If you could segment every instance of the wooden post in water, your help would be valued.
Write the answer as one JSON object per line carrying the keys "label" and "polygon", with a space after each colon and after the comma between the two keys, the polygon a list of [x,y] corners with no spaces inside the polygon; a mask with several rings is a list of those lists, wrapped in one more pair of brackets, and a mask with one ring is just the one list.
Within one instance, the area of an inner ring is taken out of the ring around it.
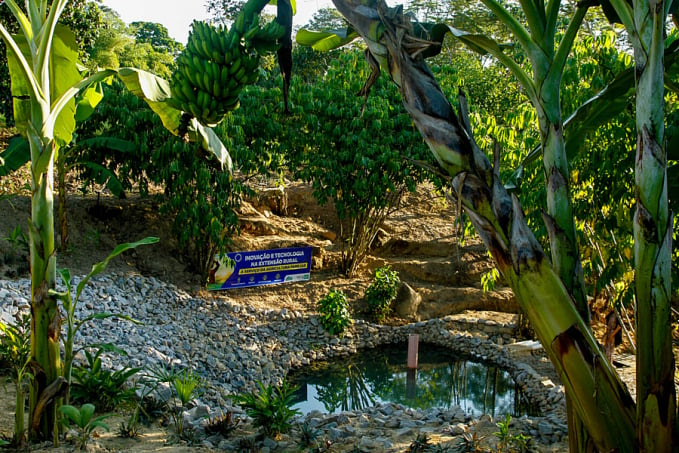
{"label": "wooden post in water", "polygon": [[417,369],[418,365],[418,356],[419,334],[411,334],[409,337],[408,346],[407,367],[410,369]]}
{"label": "wooden post in water", "polygon": [[417,377],[418,357],[419,335],[417,334],[413,334],[409,336],[408,345],[407,368],[406,393],[406,398],[414,400],[417,395],[417,383],[416,385]]}

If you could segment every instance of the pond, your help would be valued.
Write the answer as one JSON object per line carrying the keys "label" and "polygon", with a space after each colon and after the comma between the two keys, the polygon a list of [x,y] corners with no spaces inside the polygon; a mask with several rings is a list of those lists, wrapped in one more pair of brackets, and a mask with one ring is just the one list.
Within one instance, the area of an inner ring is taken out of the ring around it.
{"label": "pond", "polygon": [[496,366],[469,360],[439,346],[428,344],[419,344],[419,365],[417,370],[408,370],[407,365],[407,344],[386,345],[379,349],[364,350],[352,356],[340,358],[333,362],[321,362],[305,368],[291,372],[288,378],[291,384],[300,386],[295,396],[293,408],[299,409],[304,415],[316,409],[326,414],[349,410],[359,410],[381,403],[396,403],[415,409],[443,408],[448,409],[458,406],[474,418],[486,413],[495,416],[509,414],[513,416],[538,415],[535,408],[530,407],[524,394],[520,392],[510,374]]}

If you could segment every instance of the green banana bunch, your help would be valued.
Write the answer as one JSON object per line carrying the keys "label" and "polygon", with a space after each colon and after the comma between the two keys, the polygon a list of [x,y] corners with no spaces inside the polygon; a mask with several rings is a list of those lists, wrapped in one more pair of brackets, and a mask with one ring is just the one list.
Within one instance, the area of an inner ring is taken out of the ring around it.
{"label": "green banana bunch", "polygon": [[185,49],[176,61],[176,68],[171,80],[171,97],[168,102],[174,107],[196,118],[204,125],[214,125],[220,122],[228,112],[239,106],[239,94],[246,85],[255,83],[259,75],[260,54],[277,49],[277,41],[284,32],[284,28],[275,22],[260,25],[258,15],[247,21],[244,14],[240,14],[229,31],[222,26],[216,27],[204,22],[194,21]]}

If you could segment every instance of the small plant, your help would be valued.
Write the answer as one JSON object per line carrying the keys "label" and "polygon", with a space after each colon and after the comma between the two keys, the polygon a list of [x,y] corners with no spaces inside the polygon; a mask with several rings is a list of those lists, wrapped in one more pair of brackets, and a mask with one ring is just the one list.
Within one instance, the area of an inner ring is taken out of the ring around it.
{"label": "small plant", "polygon": [[139,437],[141,433],[139,425],[139,411],[137,407],[133,412],[130,418],[127,422],[123,421],[120,426],[118,432],[118,436],[124,438],[135,438]]}
{"label": "small plant", "polygon": [[400,279],[397,272],[393,270],[388,266],[376,268],[373,283],[366,289],[365,297],[370,313],[377,322],[384,322],[391,309],[391,305],[397,294],[400,283]]}
{"label": "small plant", "polygon": [[502,452],[513,453],[525,453],[530,451],[530,437],[523,434],[524,433],[515,434],[510,431],[511,416],[506,413],[505,420],[496,423],[499,429],[499,431],[493,433],[498,440],[497,449],[498,453]]}
{"label": "small plant", "polygon": [[482,438],[477,435],[479,434],[475,432],[473,433],[465,432],[460,439],[455,447],[454,451],[457,453],[480,453],[484,451],[481,445]]}
{"label": "small plant", "polygon": [[500,277],[499,271],[495,268],[492,268],[491,270],[481,276],[481,282],[482,288],[484,292],[490,292],[495,290],[495,286],[497,281]]}
{"label": "small plant", "polygon": [[71,396],[74,401],[93,401],[106,411],[112,410],[122,404],[133,402],[135,398],[135,387],[125,387],[128,380],[135,374],[140,371],[140,368],[125,368],[115,371],[102,368],[101,354],[106,351],[113,351],[126,356],[125,352],[111,345],[100,345],[97,351],[93,354],[86,350],[84,351],[88,365],[84,367],[74,367],[73,372],[74,384],[71,389]]}
{"label": "small plant", "polygon": [[311,427],[307,421],[302,425],[300,435],[300,439],[298,443],[298,447],[302,450],[311,446],[318,436],[319,432]]}
{"label": "small plant", "polygon": [[153,421],[162,417],[167,413],[168,407],[168,403],[160,399],[148,396],[143,398],[139,402],[139,421],[146,426],[149,426]]}
{"label": "small plant", "polygon": [[10,243],[13,252],[17,252],[20,250],[24,250],[28,255],[29,249],[28,238],[19,225],[17,225],[8,236],[3,238]]}
{"label": "small plant", "polygon": [[426,433],[418,434],[415,440],[411,443],[405,453],[424,453],[428,451],[430,446],[429,439]]}
{"label": "small plant", "polygon": [[233,412],[229,411],[225,414],[223,413],[216,417],[210,419],[205,426],[205,433],[208,435],[213,435],[218,434],[224,437],[228,437],[233,430],[239,425],[240,419],[233,418]]}
{"label": "small plant", "polygon": [[183,416],[183,412],[189,402],[199,395],[199,389],[202,379],[190,369],[184,370],[172,377],[171,383],[176,399],[179,404],[172,412],[174,422],[177,434],[182,439],[190,441],[195,437],[184,425]]}
{"label": "small plant", "polygon": [[335,290],[331,290],[328,294],[319,301],[319,307],[321,326],[331,335],[341,335],[348,326],[351,325],[352,321],[348,308],[348,304],[347,299],[343,292]]}
{"label": "small plant", "polygon": [[109,432],[109,427],[102,421],[111,415],[105,415],[94,418],[95,406],[89,403],[82,405],[80,409],[70,405],[62,405],[59,409],[69,422],[75,425],[78,431],[78,436],[76,439],[76,444],[81,450],[84,449],[92,434],[96,428],[101,428]]}
{"label": "small plant", "polygon": [[[62,373],[68,385],[72,385],[72,370],[75,353],[73,349],[75,336],[80,328],[86,323],[92,320],[100,320],[115,317],[136,323],[138,322],[126,315],[101,312],[93,314],[82,319],[77,319],[75,314],[82,292],[90,279],[104,271],[111,260],[125,251],[133,249],[141,245],[155,244],[160,240],[156,237],[147,237],[136,242],[119,244],[104,260],[93,265],[89,273],[75,286],[75,298],[72,294],[73,283],[69,269],[59,269],[58,273],[67,290],[60,292],[50,289],[50,294],[60,300],[66,315],[66,335],[61,337],[64,345],[64,363]],[[68,389],[65,400],[67,405],[70,401],[70,394]]]}
{"label": "small plant", "polygon": [[297,387],[291,387],[285,379],[281,385],[276,387],[269,385],[265,387],[261,382],[256,383],[259,387],[259,391],[255,391],[238,395],[232,397],[235,403],[243,407],[248,415],[253,418],[255,426],[262,428],[264,434],[271,436],[278,436],[279,434],[288,432],[291,427],[291,419],[301,413],[296,409],[291,409],[293,393],[297,390]]}
{"label": "small plant", "polygon": [[25,389],[26,379],[30,377],[27,368],[30,358],[30,329],[31,319],[29,314],[23,314],[18,319],[17,323],[13,325],[0,322],[0,366],[4,363],[14,370],[14,376],[16,388],[16,402],[14,436],[13,441],[16,446],[22,445],[25,439],[25,406],[26,394]]}

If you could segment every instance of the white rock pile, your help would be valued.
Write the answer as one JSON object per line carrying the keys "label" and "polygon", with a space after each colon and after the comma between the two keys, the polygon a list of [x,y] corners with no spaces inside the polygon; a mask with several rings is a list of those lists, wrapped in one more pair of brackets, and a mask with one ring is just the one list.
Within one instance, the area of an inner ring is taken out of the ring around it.
{"label": "white rock pile", "polygon": [[[124,314],[141,322],[137,324],[116,317],[88,323],[82,327],[76,338],[76,348],[99,343],[112,343],[129,353],[127,357],[105,356],[104,365],[112,368],[153,366],[162,363],[191,368],[208,382],[206,392],[192,404],[193,409],[185,414],[198,430],[208,418],[229,411],[243,415],[242,410],[231,403],[229,396],[241,392],[255,390],[257,381],[266,384],[279,384],[291,369],[308,365],[314,361],[353,354],[359,349],[407,341],[409,334],[418,333],[421,341],[437,344],[472,357],[496,364],[508,371],[530,400],[546,416],[516,418],[512,425],[540,443],[560,442],[567,434],[563,389],[525,363],[511,357],[504,346],[511,341],[512,327],[485,320],[443,318],[396,327],[382,326],[358,320],[342,338],[329,336],[321,327],[318,316],[287,310],[260,310],[227,300],[206,300],[194,297],[172,285],[150,277],[108,274],[95,277],[84,290],[76,312],[79,319],[100,312]],[[486,416],[474,421],[460,408],[417,411],[395,404],[384,404],[365,410],[326,415],[316,412],[296,418],[294,431],[299,431],[304,423],[320,433],[329,442],[356,446],[363,451],[393,451],[394,445],[423,433],[455,436],[471,430],[480,423],[495,423]],[[0,281],[0,320],[13,323],[18,314],[29,309],[30,281]],[[281,439],[263,439],[259,447],[262,452],[298,450],[292,435]],[[213,436],[204,441],[206,447],[229,451],[236,450],[236,440]]]}

